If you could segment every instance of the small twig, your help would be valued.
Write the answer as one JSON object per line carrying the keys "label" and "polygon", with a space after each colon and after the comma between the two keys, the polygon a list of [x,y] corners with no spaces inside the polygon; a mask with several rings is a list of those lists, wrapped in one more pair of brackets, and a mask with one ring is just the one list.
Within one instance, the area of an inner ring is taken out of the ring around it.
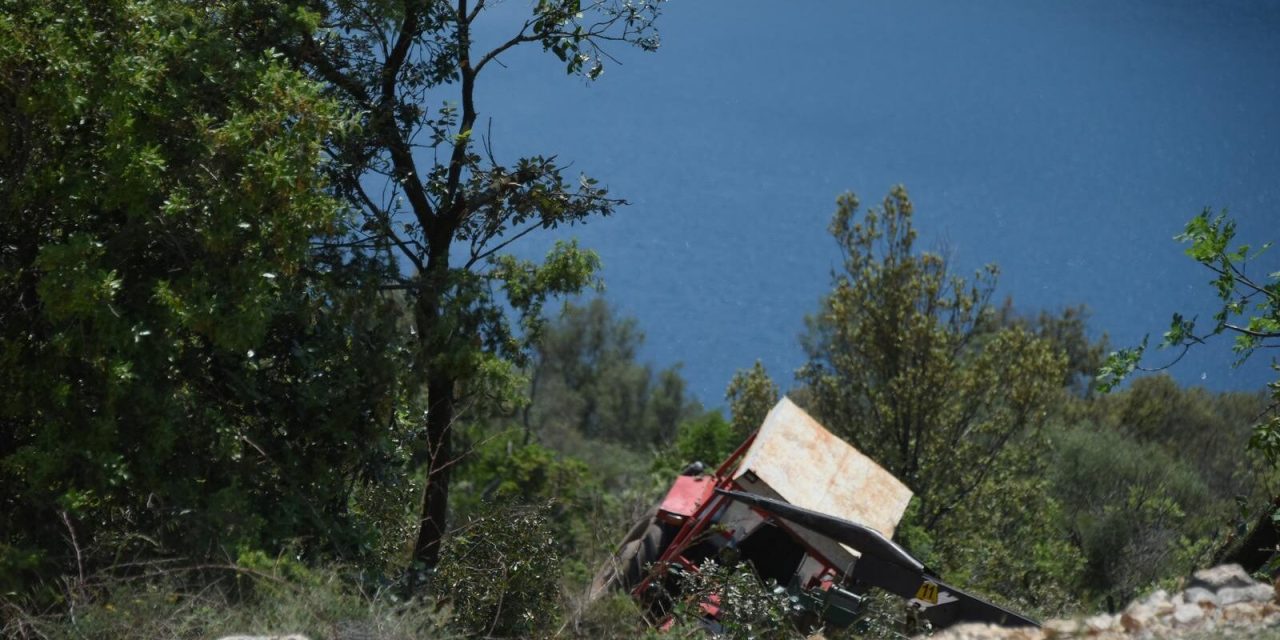
{"label": "small twig", "polygon": [[[1191,346],[1190,342],[1182,345],[1182,351],[1174,358],[1169,362],[1161,366],[1155,367],[1134,366],[1136,370],[1152,373],[1167,370],[1179,362],[1188,352]],[[1194,336],[1189,336],[1198,343],[1203,344],[1203,340]]]}
{"label": "small twig", "polygon": [[82,590],[86,581],[85,577],[82,554],[74,528],[66,511],[64,510],[59,513],[62,520],[69,532],[71,544],[75,554],[78,573],[78,590]]}

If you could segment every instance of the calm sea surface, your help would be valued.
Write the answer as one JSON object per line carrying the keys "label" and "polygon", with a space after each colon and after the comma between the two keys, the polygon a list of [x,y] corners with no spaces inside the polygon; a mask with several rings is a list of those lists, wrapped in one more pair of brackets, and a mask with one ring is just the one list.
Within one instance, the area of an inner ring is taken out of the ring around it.
{"label": "calm sea surface", "polygon": [[[616,50],[619,60],[593,85],[563,75],[560,63],[534,50],[507,55],[482,83],[478,104],[498,155],[555,154],[633,203],[614,217],[526,242],[519,252],[539,256],[554,238],[574,237],[602,254],[608,299],[639,320],[649,339],[644,355],[659,367],[680,362],[697,395],[710,406],[719,404],[731,373],[761,359],[785,389],[803,358],[796,337],[828,285],[838,255],[825,230],[837,194],[848,189],[874,203],[895,183],[905,184],[915,200],[923,247],[947,251],[963,273],[993,261],[1003,272],[998,293],[1026,312],[1083,303],[1093,310],[1092,329],[1123,345],[1163,332],[1172,311],[1212,314],[1210,279],[1171,239],[1204,206],[1229,207],[1247,240],[1280,240],[1280,1],[1016,0],[955,3],[941,0],[777,3],[735,0],[675,0],[662,19],[663,47],[655,55]],[[1265,353],[1236,370],[1224,341],[1189,356],[1173,371],[1180,380],[1217,389],[1256,389],[1273,376]],[[499,4],[481,38],[496,39],[527,10],[522,2]],[[1256,272],[1280,270],[1278,248]]]}

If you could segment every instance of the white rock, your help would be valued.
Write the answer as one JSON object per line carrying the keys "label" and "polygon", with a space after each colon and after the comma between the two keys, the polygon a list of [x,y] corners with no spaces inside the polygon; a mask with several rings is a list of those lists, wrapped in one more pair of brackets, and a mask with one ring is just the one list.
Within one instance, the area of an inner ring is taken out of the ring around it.
{"label": "white rock", "polygon": [[1148,627],[1137,635],[1142,638],[1165,638],[1174,634],[1171,628],[1164,620],[1157,618]]}
{"label": "white rock", "polygon": [[1045,638],[1051,638],[1068,637],[1073,636],[1079,632],[1080,628],[1080,623],[1072,619],[1056,619],[1045,622],[1042,628]]}
{"label": "white rock", "polygon": [[950,640],[978,640],[1004,637],[1006,629],[985,623],[961,623],[943,630],[932,636],[933,639]]}
{"label": "white rock", "polygon": [[1256,583],[1239,564],[1228,564],[1195,572],[1189,585],[1191,587],[1202,587],[1215,592],[1228,587],[1247,587]]}
{"label": "white rock", "polygon": [[1133,633],[1149,627],[1156,617],[1155,608],[1141,603],[1134,603],[1127,608],[1120,618],[1120,624],[1128,633]]}
{"label": "white rock", "polygon": [[1211,591],[1202,587],[1191,587],[1182,593],[1182,600],[1187,603],[1194,604],[1209,604],[1213,606],[1219,606],[1220,602],[1219,598]]}
{"label": "white rock", "polygon": [[1087,629],[1092,632],[1097,633],[1112,629],[1118,621],[1118,616],[1106,614],[1100,614],[1085,619],[1084,624]]}
{"label": "white rock", "polygon": [[1146,596],[1141,602],[1149,606],[1154,606],[1161,602],[1167,602],[1169,599],[1169,593],[1163,589],[1159,589]]}
{"label": "white rock", "polygon": [[1012,629],[1008,636],[1009,640],[1042,640],[1045,636],[1040,629],[1033,627],[1018,627]]}
{"label": "white rock", "polygon": [[1223,621],[1232,625],[1238,626],[1249,625],[1253,624],[1263,616],[1263,605],[1257,603],[1247,602],[1232,605],[1223,609]]}
{"label": "white rock", "polygon": [[1223,606],[1244,602],[1268,602],[1275,599],[1275,591],[1272,586],[1259,583],[1255,583],[1250,586],[1244,587],[1230,587],[1221,589],[1217,594],[1218,601]]}
{"label": "white rock", "polygon": [[1179,627],[1183,627],[1190,626],[1201,620],[1203,616],[1203,611],[1198,605],[1185,603],[1176,606],[1172,615],[1174,626]]}

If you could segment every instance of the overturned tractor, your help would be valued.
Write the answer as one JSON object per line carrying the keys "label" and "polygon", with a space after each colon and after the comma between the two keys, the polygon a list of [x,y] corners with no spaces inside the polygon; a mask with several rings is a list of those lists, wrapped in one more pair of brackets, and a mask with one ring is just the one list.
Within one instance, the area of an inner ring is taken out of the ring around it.
{"label": "overturned tractor", "polygon": [[[829,626],[846,626],[858,618],[871,588],[877,588],[902,597],[936,628],[960,622],[983,622],[1009,626],[1037,626],[1037,622],[951,586],[890,538],[913,494],[910,489],[868,457],[832,434],[786,397],[771,410],[761,427],[714,471],[707,473],[700,464],[691,465],[675,482],[662,501],[633,527],[591,585],[595,597],[611,588],[626,590],[660,621],[679,594],[682,574],[697,572],[704,559],[747,561],[761,579],[782,585],[807,613]],[[699,604],[708,622],[714,625],[718,610],[713,601]]]}

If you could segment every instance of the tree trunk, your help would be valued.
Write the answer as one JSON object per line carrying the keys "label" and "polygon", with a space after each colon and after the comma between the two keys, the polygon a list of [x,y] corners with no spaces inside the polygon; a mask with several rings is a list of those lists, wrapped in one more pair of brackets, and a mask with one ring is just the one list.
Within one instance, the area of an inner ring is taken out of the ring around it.
{"label": "tree trunk", "polygon": [[415,306],[415,322],[418,332],[419,350],[415,358],[419,371],[425,373],[427,392],[426,438],[424,456],[427,461],[427,476],[422,495],[419,529],[412,557],[415,564],[427,568],[434,568],[439,562],[441,542],[447,530],[447,512],[450,478],[453,460],[451,431],[455,416],[455,391],[459,373],[433,360],[450,350],[449,336],[442,335],[443,305],[447,292],[449,279],[449,245],[452,235],[437,229],[428,235],[430,252],[425,272],[420,274],[418,280],[420,285]]}
{"label": "tree trunk", "polygon": [[454,377],[447,372],[434,372],[429,373],[428,390],[427,436],[428,474],[422,497],[420,526],[413,556],[414,561],[426,567],[434,567],[438,564],[441,541],[446,531],[448,498],[452,458],[450,431],[454,416]]}

